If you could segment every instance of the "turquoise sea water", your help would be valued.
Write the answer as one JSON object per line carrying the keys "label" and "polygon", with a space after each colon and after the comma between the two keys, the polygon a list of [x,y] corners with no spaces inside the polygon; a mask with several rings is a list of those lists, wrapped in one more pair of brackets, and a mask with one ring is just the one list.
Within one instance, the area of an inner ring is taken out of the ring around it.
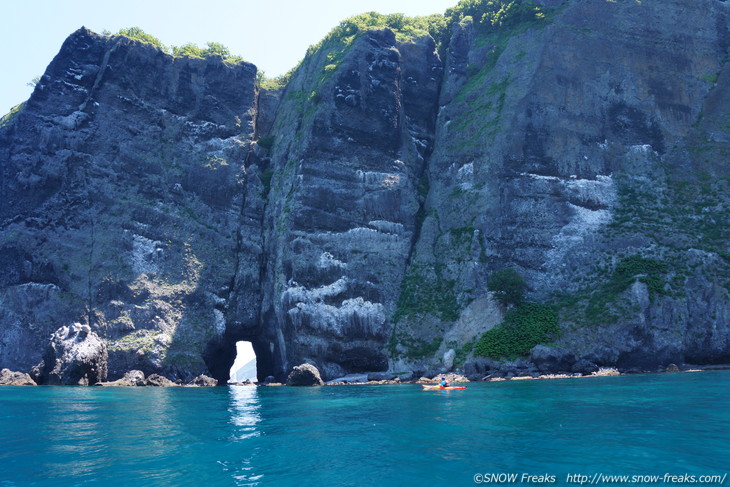
{"label": "turquoise sea water", "polygon": [[[469,485],[519,474],[516,480],[501,485],[527,485],[524,473],[543,475],[555,485],[578,485],[579,475],[604,475],[697,475],[726,475],[730,470],[730,371],[470,384],[466,391],[422,392],[418,385],[303,388],[170,388],[0,387],[0,486],[31,485],[171,486],[180,485],[203,486],[432,486]],[[670,481],[630,478],[624,482],[598,477],[598,485],[673,485]]]}

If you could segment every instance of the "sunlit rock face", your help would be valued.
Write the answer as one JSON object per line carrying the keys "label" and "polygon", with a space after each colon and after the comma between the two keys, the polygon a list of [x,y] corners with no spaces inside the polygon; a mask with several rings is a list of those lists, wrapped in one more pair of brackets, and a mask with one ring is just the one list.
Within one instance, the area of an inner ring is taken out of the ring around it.
{"label": "sunlit rock face", "polygon": [[107,373],[108,354],[106,344],[86,325],[75,323],[59,328],[51,337],[50,343],[44,354],[41,362],[32,369],[31,373],[38,384],[62,385],[90,385],[105,381]]}

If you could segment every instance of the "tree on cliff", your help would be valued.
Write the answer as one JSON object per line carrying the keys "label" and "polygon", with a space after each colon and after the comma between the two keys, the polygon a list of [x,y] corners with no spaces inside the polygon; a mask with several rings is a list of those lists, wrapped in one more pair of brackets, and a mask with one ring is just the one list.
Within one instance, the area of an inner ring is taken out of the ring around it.
{"label": "tree on cliff", "polygon": [[506,268],[494,272],[490,274],[487,286],[488,290],[494,293],[497,300],[504,306],[514,305],[515,306],[520,305],[523,301],[526,287],[526,283],[516,270],[512,268]]}
{"label": "tree on cliff", "polygon": [[128,28],[123,28],[118,31],[118,35],[120,35],[144,42],[149,43],[157,47],[163,51],[168,52],[167,47],[157,38],[147,33],[138,27],[132,27]]}

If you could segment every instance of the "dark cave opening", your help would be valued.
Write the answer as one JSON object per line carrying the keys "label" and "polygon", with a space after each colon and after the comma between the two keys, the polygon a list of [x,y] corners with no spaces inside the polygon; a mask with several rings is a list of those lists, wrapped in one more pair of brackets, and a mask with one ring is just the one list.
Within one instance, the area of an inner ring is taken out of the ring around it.
{"label": "dark cave opening", "polygon": [[226,385],[231,378],[231,369],[236,362],[238,342],[250,342],[256,359],[256,376],[258,382],[264,382],[266,378],[272,376],[278,379],[281,374],[277,373],[274,359],[273,348],[269,341],[257,337],[239,336],[232,336],[225,333],[223,336],[209,343],[203,355],[204,360],[212,377],[216,379],[219,385]]}

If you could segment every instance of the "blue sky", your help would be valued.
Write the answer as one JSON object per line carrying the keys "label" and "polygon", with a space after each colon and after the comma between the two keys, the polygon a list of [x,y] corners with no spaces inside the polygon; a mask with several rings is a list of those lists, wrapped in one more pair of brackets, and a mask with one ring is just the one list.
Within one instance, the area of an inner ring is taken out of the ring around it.
{"label": "blue sky", "polygon": [[404,13],[410,16],[439,13],[456,4],[458,0],[234,0],[131,0],[119,1],[97,0],[0,0],[0,18],[3,24],[0,34],[0,62],[3,68],[0,78],[0,116],[29,97],[31,90],[26,84],[43,73],[67,36],[82,26],[98,32],[106,29],[115,33],[121,28],[137,26],[169,45],[180,45],[191,42],[203,47],[209,41],[223,43],[234,54],[240,55],[271,76],[282,74],[292,68],[304,55],[308,46],[316,43],[341,21],[350,16],[369,11],[387,13]]}

